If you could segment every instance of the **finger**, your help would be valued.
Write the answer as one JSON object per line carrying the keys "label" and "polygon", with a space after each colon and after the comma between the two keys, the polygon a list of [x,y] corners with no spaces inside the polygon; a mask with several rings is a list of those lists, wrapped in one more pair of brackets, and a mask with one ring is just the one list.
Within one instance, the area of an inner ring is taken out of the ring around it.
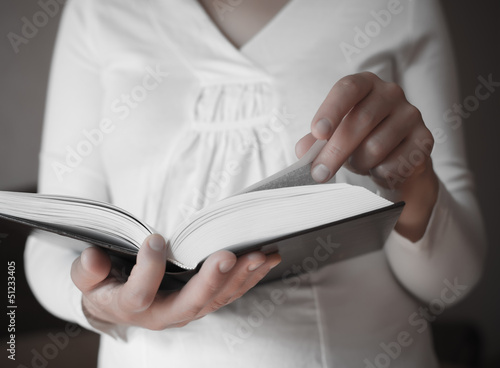
{"label": "finger", "polygon": [[[355,106],[352,109],[344,119],[315,160],[312,165],[312,176],[318,182],[325,182],[331,178],[366,137],[391,111],[398,100],[391,97],[396,93],[386,93],[388,83],[385,83],[381,92],[382,87],[378,87],[364,99]],[[384,98],[384,93],[390,98]]]}
{"label": "finger", "polygon": [[360,101],[366,97],[373,88],[377,77],[371,73],[360,73],[342,78],[332,87],[326,98],[319,108],[313,119],[311,126],[312,135],[319,140],[325,140],[329,138],[337,128],[346,114]]}
{"label": "finger", "polygon": [[73,262],[71,269],[71,277],[73,282],[82,293],[87,293],[96,287],[100,283],[107,278],[111,269],[111,261],[108,255],[103,250],[93,247],[89,247],[83,251],[81,255]]}
{"label": "finger", "polygon": [[165,272],[167,254],[165,241],[162,236],[155,234],[148,237],[142,245],[137,256],[137,262],[132,271],[127,281],[120,290],[117,296],[118,304],[123,312],[134,313],[143,311],[150,307],[154,300]]}
{"label": "finger", "polygon": [[196,318],[198,314],[209,301],[218,293],[230,276],[230,272],[237,262],[237,257],[232,253],[224,250],[216,252],[207,258],[198,273],[190,279],[188,283],[179,291],[170,294],[159,300],[151,306],[152,321],[156,324],[164,325],[164,328],[186,321],[190,321]]}
{"label": "finger", "polygon": [[364,175],[368,175],[370,169],[382,162],[411,132],[419,122],[422,122],[421,117],[417,109],[409,103],[402,108],[395,110],[370,132],[368,136],[364,139],[347,160],[347,167],[353,172]]}
{"label": "finger", "polygon": [[295,147],[295,151],[296,155],[299,159],[309,150],[316,141],[316,138],[310,133],[300,139],[297,143]]}
{"label": "finger", "polygon": [[389,154],[385,160],[370,170],[370,174],[375,182],[383,187],[391,189],[396,189],[408,180],[424,171],[427,166],[431,163],[430,156],[432,150],[433,142],[432,135],[425,126],[421,126],[419,129],[415,129],[406,139]]}
{"label": "finger", "polygon": [[[262,252],[252,252],[238,258],[234,266],[227,274],[223,282],[220,283],[218,287],[213,289],[210,296],[207,294],[204,299],[204,303],[200,309],[196,313],[195,318],[214,311],[222,307],[228,303],[230,298],[241,286],[255,270],[265,263],[266,257]],[[199,300],[200,304],[203,301]]]}
{"label": "finger", "polygon": [[255,270],[247,279],[244,283],[230,298],[228,304],[239,298],[255,286],[268,274],[270,270],[277,266],[281,261],[281,257],[279,253],[273,253],[266,256],[266,262]]}
{"label": "finger", "polygon": [[235,300],[240,297],[259,282],[269,271],[271,267],[279,263],[280,259],[279,254],[267,256],[260,252],[254,252],[247,255],[240,257],[237,264],[231,272],[229,279],[221,289],[219,293],[212,298],[199,313],[199,317],[215,311]]}

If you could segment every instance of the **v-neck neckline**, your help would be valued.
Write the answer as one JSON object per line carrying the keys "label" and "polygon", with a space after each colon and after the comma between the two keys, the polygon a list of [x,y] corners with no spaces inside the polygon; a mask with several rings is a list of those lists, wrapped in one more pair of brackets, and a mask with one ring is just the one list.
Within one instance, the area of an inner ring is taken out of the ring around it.
{"label": "v-neck neckline", "polygon": [[250,46],[261,38],[267,33],[270,28],[272,29],[275,23],[286,14],[291,4],[295,0],[288,0],[268,21],[256,32],[247,40],[243,44],[239,46],[235,45],[225,34],[223,31],[212,18],[209,13],[205,10],[204,6],[197,0],[192,0],[197,4],[199,8],[206,16],[206,20],[217,32],[224,41],[237,52],[244,53],[245,49]]}
{"label": "v-neck neckline", "polygon": [[201,13],[200,18],[216,38],[217,43],[212,46],[217,47],[219,46],[233,56],[234,59],[244,63],[262,75],[265,75],[267,80],[269,75],[256,60],[251,57],[250,52],[252,47],[260,42],[261,39],[271,32],[273,28],[277,27],[282,19],[286,16],[295,0],[289,0],[276,14],[247,41],[240,47],[238,47],[231,42],[217,25],[206,11],[201,3],[197,0],[191,0],[199,13]]}
{"label": "v-neck neckline", "polygon": [[251,54],[252,47],[258,44],[262,38],[267,36],[277,26],[290,10],[296,0],[291,0],[280,9],[273,17],[240,48],[233,45],[212,20],[201,4],[196,0],[181,0],[165,2],[161,0],[148,0],[150,17],[154,26],[166,44],[175,49],[177,54],[189,65],[193,73],[199,77],[203,84],[210,84],[225,79],[234,81],[257,80],[270,82],[272,78],[268,73]]}

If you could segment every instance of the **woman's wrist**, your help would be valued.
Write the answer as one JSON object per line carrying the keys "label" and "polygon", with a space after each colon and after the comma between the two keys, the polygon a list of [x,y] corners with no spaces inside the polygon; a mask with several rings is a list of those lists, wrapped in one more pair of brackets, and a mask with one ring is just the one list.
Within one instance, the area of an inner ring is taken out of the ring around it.
{"label": "woman's wrist", "polygon": [[429,162],[421,172],[408,178],[397,190],[391,190],[384,188],[380,188],[383,196],[394,202],[399,201],[405,201],[405,206],[394,229],[399,233],[399,234],[413,242],[418,241],[424,235],[438,197],[439,185],[439,181],[433,167],[430,158]]}
{"label": "woman's wrist", "polygon": [[396,231],[413,242],[420,240],[425,233],[438,196],[439,186],[439,181],[435,172],[430,162],[422,173],[415,177],[410,178],[409,181],[402,186],[400,195],[402,200],[406,203],[405,207],[395,227]]}

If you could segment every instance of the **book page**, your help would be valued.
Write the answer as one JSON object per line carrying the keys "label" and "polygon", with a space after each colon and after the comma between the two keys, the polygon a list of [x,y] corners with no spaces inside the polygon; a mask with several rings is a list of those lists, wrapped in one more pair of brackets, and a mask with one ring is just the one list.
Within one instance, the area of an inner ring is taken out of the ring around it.
{"label": "book page", "polygon": [[244,193],[253,192],[270,189],[318,184],[311,176],[311,165],[314,160],[326,143],[328,141],[325,140],[321,141],[316,141],[302,158],[295,163],[273,175],[248,187],[237,193],[234,195],[239,195]]}
{"label": "book page", "polygon": [[290,237],[293,233],[314,231],[318,227],[332,225],[339,221],[346,221],[362,214],[368,215],[373,211],[391,207],[393,203],[376,195],[365,188],[342,183],[331,183],[330,184],[284,187],[271,190],[260,190],[226,198],[197,212],[187,225],[177,230],[171,238],[170,248],[175,256],[172,262],[185,269],[193,269],[210,254],[220,249],[237,249],[254,248],[258,244],[282,237]]}

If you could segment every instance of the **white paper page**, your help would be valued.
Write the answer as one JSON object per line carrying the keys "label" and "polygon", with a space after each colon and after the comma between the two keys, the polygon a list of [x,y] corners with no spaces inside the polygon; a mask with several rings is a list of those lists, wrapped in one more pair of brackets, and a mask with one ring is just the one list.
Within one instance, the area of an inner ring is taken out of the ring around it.
{"label": "white paper page", "polygon": [[273,175],[248,187],[237,193],[235,195],[244,194],[242,193],[252,192],[270,189],[318,184],[311,176],[311,165],[314,160],[326,143],[328,141],[325,140],[321,141],[316,141],[302,158],[295,163]]}

